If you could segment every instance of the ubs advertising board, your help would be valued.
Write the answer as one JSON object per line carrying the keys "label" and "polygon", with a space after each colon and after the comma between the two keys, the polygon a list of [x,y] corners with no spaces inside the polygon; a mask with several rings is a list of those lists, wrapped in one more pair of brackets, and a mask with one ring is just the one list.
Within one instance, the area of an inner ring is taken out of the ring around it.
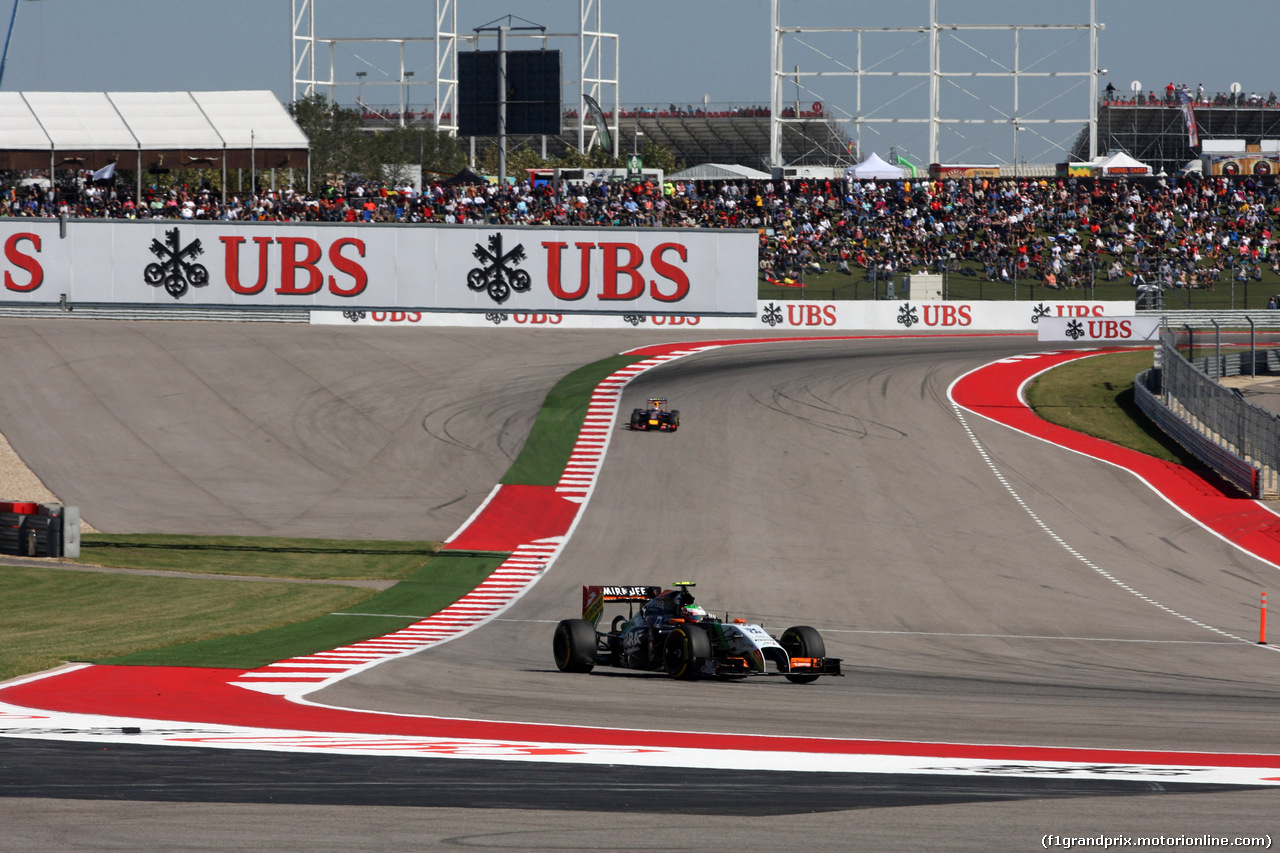
{"label": "ubs advertising board", "polygon": [[1039,300],[995,302],[891,301],[797,301],[758,300],[750,317],[722,317],[672,314],[660,315],[636,311],[618,315],[572,315],[559,313],[492,310],[482,314],[453,314],[410,311],[313,311],[311,323],[434,327],[447,326],[560,329],[613,329],[655,327],[718,330],[772,330],[800,334],[819,334],[840,330],[925,333],[948,332],[1034,331],[1045,322],[1087,322],[1113,317],[1133,318],[1134,302],[1047,301]]}
{"label": "ubs advertising board", "polygon": [[749,316],[756,312],[757,234],[750,230],[638,229],[566,229],[448,225],[374,225],[160,221],[53,220],[0,218],[4,302],[94,304],[325,308],[346,311],[391,311],[649,314]]}

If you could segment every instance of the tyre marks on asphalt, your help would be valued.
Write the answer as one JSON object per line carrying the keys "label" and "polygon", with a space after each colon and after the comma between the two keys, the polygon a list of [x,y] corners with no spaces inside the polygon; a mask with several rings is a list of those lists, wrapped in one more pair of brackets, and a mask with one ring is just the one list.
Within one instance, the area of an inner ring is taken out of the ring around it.
{"label": "tyre marks on asphalt", "polygon": [[[622,391],[636,376],[679,358],[711,347],[676,347],[672,352],[653,355],[613,372],[595,387],[568,462],[555,487],[501,485],[445,544],[442,555],[454,551],[509,553],[508,557],[480,585],[444,610],[390,633],[337,648],[275,662],[244,673],[231,684],[263,693],[299,698],[390,659],[416,653],[467,634],[497,616],[533,586],[558,556],[594,487],[617,421]],[[411,619],[412,614],[358,614]]]}

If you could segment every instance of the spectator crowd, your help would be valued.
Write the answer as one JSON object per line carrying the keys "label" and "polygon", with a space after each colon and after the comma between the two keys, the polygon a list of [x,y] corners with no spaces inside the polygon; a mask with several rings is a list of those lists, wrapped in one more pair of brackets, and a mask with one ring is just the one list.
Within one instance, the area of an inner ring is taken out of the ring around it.
{"label": "spectator crowd", "polygon": [[1054,288],[1084,287],[1101,278],[1142,286],[1211,288],[1227,280],[1260,280],[1264,266],[1280,274],[1275,223],[1280,217],[1280,192],[1274,182],[1250,178],[1191,177],[1157,181],[1022,178],[846,182],[839,180],[737,180],[562,184],[558,191],[546,184],[427,185],[423,190],[363,183],[307,194],[288,189],[226,200],[206,189],[147,190],[135,201],[130,190],[89,185],[74,194],[34,186],[0,189],[0,216],[253,221],[452,223],[586,227],[745,228],[759,232],[759,262],[764,278],[784,285],[820,274],[887,276],[911,270],[949,270],[994,281],[1035,281]]}

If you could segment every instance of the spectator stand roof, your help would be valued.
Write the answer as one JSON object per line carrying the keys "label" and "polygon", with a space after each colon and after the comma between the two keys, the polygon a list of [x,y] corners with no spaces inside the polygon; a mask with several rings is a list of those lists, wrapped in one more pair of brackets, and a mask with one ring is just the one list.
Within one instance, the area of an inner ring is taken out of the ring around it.
{"label": "spectator stand roof", "polygon": [[272,91],[171,92],[0,92],[0,170],[59,168],[97,169],[112,163],[126,169],[223,168],[306,168],[309,144],[304,134]]}

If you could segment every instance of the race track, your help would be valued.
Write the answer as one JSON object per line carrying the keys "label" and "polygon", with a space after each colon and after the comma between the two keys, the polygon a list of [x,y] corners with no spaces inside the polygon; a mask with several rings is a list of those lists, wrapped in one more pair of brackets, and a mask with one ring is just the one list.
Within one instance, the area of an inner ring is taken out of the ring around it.
{"label": "race track", "polygon": [[[1123,749],[1276,752],[1279,657],[1257,644],[1257,600],[1277,571],[1200,528],[1129,474],[957,410],[946,393],[958,376],[993,360],[1041,349],[1027,337],[923,338],[759,344],[694,355],[642,375],[623,393],[623,412],[652,392],[683,411],[677,435],[616,432],[590,502],[565,549],[545,577],[496,621],[436,649],[376,667],[309,697],[315,703],[396,713],[644,729]],[[57,493],[102,529],[444,538],[470,514],[513,458],[547,388],[577,365],[646,342],[698,337],[651,330],[617,334],[6,321],[0,324],[0,353],[33,353],[52,383],[38,392],[5,377],[0,429]],[[1048,833],[1271,833],[1272,790],[1190,791],[1159,797],[1160,785],[1051,791],[995,787],[929,796],[918,779],[892,782],[896,795],[813,802],[821,817],[750,818],[728,808],[708,821],[717,847],[776,850],[805,830],[815,849],[905,849],[1031,849]],[[797,622],[817,626],[848,675],[804,687],[774,680],[687,684],[621,670],[562,676],[551,664],[550,634],[556,620],[577,615],[582,583],[667,583],[695,579],[701,603],[779,630]],[[610,793],[597,773],[576,797],[587,817],[529,784],[528,811],[417,805],[438,849],[647,849],[581,832],[616,820],[632,836],[656,820],[653,848],[682,839],[665,803]],[[320,826],[303,806],[237,807],[279,849],[298,849]],[[28,799],[22,812],[90,824],[100,804]],[[73,448],[35,426],[68,417],[93,426]],[[198,804],[164,815],[134,803],[160,833],[169,821],[201,819]],[[376,797],[346,821],[381,821]],[[22,828],[41,838],[35,818],[21,817]],[[716,784],[690,773],[691,791]]]}
{"label": "race track", "polygon": [[[978,452],[947,399],[947,386],[964,370],[1012,352],[1009,342],[945,340],[790,343],[714,351],[644,374],[624,394],[623,411],[653,392],[682,410],[683,428],[672,434],[617,434],[584,518],[551,572],[494,624],[428,653],[380,666],[310,698],[323,703],[400,712],[633,727],[952,741],[1249,751],[1278,740],[1280,721],[1266,711],[1279,697],[1276,656],[1172,615],[1103,577],[1047,534],[1027,510],[1097,566],[1171,610],[1242,637],[1256,636],[1257,595],[1277,570],[1247,559],[1180,516],[1127,473],[1026,438],[969,414],[964,420],[1027,508],[1015,501]],[[692,704],[687,686],[659,677],[603,669],[588,676],[560,675],[551,663],[549,637],[556,620],[578,615],[582,583],[669,584],[678,579],[697,580],[701,603],[778,629],[809,623],[824,633],[829,652],[844,659],[848,676],[805,687],[763,680],[707,685]],[[700,702],[716,702],[713,727]]]}

